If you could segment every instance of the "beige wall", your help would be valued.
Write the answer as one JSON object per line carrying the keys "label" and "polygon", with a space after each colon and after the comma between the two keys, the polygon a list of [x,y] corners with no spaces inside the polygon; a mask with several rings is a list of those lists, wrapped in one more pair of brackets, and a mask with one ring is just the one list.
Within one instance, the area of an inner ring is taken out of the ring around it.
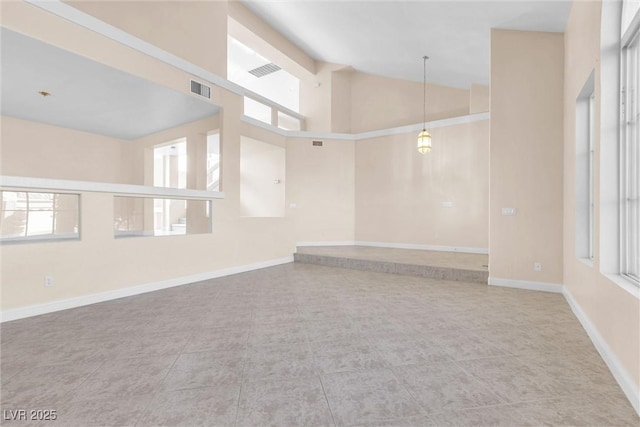
{"label": "beige wall", "polygon": [[[335,92],[333,88],[333,83],[335,72],[345,68],[344,66],[330,63],[318,62],[316,66],[316,74],[312,79],[300,80],[300,113],[305,116],[306,130],[317,132],[331,132],[333,124],[334,98]],[[345,89],[341,97],[335,99],[343,102],[345,92],[347,97],[350,96],[349,86],[343,83],[342,87]],[[344,110],[344,103],[343,105],[339,109]]]}
{"label": "beige wall", "polygon": [[132,162],[133,146],[132,142],[55,126],[4,116],[0,116],[0,172],[4,175],[41,177],[55,179],[68,179],[117,183],[132,183]]}
{"label": "beige wall", "polygon": [[[353,72],[351,76],[351,132],[356,133],[420,123],[423,121],[423,83],[396,79],[372,75],[360,72]],[[466,115],[469,114],[469,90],[459,89],[428,84],[427,89],[427,121]]]}
{"label": "beige wall", "polygon": [[[640,301],[602,274],[601,245],[603,233],[609,232],[601,229],[599,219],[605,204],[601,199],[600,176],[601,153],[600,128],[601,108],[607,108],[602,103],[600,78],[600,42],[601,2],[574,2],[565,35],[565,56],[564,115],[565,119],[564,134],[564,229],[564,283],[588,318],[618,359],[638,389],[640,382]],[[575,249],[575,101],[586,79],[595,69],[595,166],[595,258],[591,266],[577,259]]]}
{"label": "beige wall", "polygon": [[227,37],[227,1],[119,1],[111,0],[109,1],[67,1],[67,3],[78,9],[127,32],[222,77],[226,77]]}
{"label": "beige wall", "polygon": [[[491,40],[491,74],[490,223],[490,277],[495,278],[562,284],[562,272],[563,128],[563,33],[551,33],[493,30]],[[516,216],[502,216],[501,208],[516,208]],[[534,271],[535,262],[542,263],[542,271]]]}
{"label": "beige wall", "polygon": [[[486,249],[488,245],[489,140],[489,120],[483,120],[470,123],[430,129],[433,139],[433,149],[429,154],[420,155],[416,148],[417,133],[395,135],[358,141],[356,145],[355,237],[356,241],[401,243]],[[443,207],[443,202],[452,202],[452,207]]]}
{"label": "beige wall", "polygon": [[469,113],[472,114],[481,113],[490,111],[490,87],[485,85],[473,84],[470,89],[470,109]]}
{"label": "beige wall", "polygon": [[[286,195],[287,216],[291,219],[297,242],[342,241],[354,241],[354,200],[355,184],[354,179],[355,145],[353,141],[322,139],[323,147],[313,147],[311,138],[288,138],[286,149],[287,180]],[[295,208],[290,207],[295,203]]]}
{"label": "beige wall", "polygon": [[331,97],[331,132],[338,133],[351,133],[351,77],[354,71],[350,68],[333,71],[331,77],[331,88],[332,92]]}

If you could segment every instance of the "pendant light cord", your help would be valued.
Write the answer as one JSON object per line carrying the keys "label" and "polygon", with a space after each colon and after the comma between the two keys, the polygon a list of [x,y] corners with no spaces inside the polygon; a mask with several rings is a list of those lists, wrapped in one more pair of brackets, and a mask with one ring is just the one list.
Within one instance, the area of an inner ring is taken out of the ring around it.
{"label": "pendant light cord", "polygon": [[423,58],[424,62],[423,69],[423,130],[427,129],[426,128],[426,61],[429,57],[425,55]]}

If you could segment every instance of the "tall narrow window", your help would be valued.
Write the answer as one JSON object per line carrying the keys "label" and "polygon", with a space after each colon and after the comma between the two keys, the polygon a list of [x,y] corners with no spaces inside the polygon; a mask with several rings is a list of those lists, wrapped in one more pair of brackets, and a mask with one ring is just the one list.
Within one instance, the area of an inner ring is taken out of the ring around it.
{"label": "tall narrow window", "polygon": [[[161,187],[179,188],[182,189],[186,188],[187,176],[187,150],[186,137],[163,144],[160,144],[154,147],[154,186]],[[160,230],[166,234],[172,234],[174,231],[183,229],[186,222],[186,217],[187,205],[186,200],[157,199],[145,199],[148,201],[153,200],[154,208],[154,230]]]}
{"label": "tall narrow window", "polygon": [[219,131],[212,131],[207,134],[207,191],[220,191],[221,154],[220,147],[220,136]]}
{"label": "tall narrow window", "polygon": [[575,137],[576,149],[576,175],[575,184],[576,206],[576,237],[575,248],[577,257],[590,262],[594,259],[594,234],[595,212],[594,184],[594,74],[592,71],[576,100],[576,115],[575,119],[576,129]]}
{"label": "tall narrow window", "polygon": [[640,78],[640,32],[637,27],[630,36],[625,37],[623,44],[622,56],[624,77],[623,82],[623,124],[620,153],[621,183],[621,274],[636,284],[640,284],[640,252],[639,248],[640,232],[640,211],[639,202],[640,172],[640,154],[639,141],[640,135],[639,122],[640,110],[639,106]]}

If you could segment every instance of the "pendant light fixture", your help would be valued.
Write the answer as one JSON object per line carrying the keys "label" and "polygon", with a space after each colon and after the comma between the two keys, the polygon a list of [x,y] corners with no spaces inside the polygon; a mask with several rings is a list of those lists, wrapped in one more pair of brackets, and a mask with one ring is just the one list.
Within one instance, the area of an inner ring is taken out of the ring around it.
{"label": "pendant light fixture", "polygon": [[426,62],[429,57],[425,55],[423,58],[424,63],[423,68],[423,78],[424,76],[423,85],[423,127],[422,131],[418,134],[417,148],[420,153],[423,154],[430,152],[432,147],[431,141],[432,139],[430,133],[426,129]]}

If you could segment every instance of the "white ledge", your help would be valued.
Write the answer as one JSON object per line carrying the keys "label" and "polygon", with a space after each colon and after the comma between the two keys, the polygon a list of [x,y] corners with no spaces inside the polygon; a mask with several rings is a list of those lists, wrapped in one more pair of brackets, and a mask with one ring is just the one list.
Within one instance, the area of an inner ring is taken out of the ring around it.
{"label": "white ledge", "polygon": [[128,195],[150,197],[170,198],[203,200],[220,199],[224,198],[224,193],[211,191],[187,189],[181,189],[135,185],[111,183],[54,179],[30,177],[10,176],[0,176],[0,187],[6,190],[12,189],[27,190],[50,190],[70,192],[88,192],[111,193],[115,195]]}
{"label": "white ledge", "polygon": [[413,132],[417,133],[423,129],[423,126],[428,129],[432,129],[463,124],[490,119],[490,113],[487,112],[436,120],[429,122],[384,129],[352,134],[348,133],[315,132],[313,131],[297,131],[285,130],[245,115],[241,116],[241,121],[254,126],[259,127],[286,137],[343,140],[355,141],[400,134],[404,134]]}

